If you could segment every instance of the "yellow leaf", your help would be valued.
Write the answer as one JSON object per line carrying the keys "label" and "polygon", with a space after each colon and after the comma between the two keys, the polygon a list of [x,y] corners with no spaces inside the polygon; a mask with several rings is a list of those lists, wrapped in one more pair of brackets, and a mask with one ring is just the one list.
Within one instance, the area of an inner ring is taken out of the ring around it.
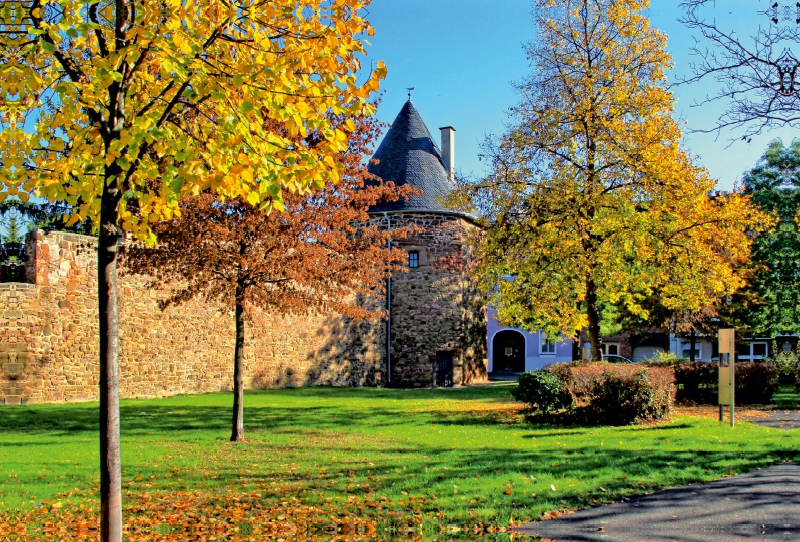
{"label": "yellow leaf", "polygon": [[252,192],[249,192],[246,199],[251,205],[255,206],[259,204],[260,200],[259,194],[254,191],[250,191]]}

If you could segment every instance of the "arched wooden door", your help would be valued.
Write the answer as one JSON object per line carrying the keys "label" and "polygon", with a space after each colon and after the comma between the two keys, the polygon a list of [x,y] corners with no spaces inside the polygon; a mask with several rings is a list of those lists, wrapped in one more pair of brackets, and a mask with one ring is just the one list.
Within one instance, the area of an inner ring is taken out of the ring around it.
{"label": "arched wooden door", "polygon": [[492,343],[493,361],[493,372],[512,372],[519,373],[525,371],[525,338],[520,332],[513,330],[504,330],[499,332],[495,335]]}

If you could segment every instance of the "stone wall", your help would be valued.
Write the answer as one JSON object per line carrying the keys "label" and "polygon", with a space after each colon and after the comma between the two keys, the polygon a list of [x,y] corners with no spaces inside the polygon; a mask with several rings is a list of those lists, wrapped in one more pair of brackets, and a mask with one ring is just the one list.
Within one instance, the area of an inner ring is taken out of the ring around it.
{"label": "stone wall", "polygon": [[[26,278],[31,284],[0,283],[0,404],[93,400],[97,398],[98,360],[96,270],[96,240],[90,237],[57,232],[46,234],[37,230],[29,240]],[[232,381],[234,324],[232,312],[199,300],[161,311],[157,303],[165,294],[147,287],[144,277],[122,275],[117,283],[120,296],[120,345],[121,393],[123,397],[148,397],[231,389]],[[344,386],[379,385],[383,383],[384,326],[382,322],[352,322],[335,314],[269,315],[256,313],[246,329],[245,362],[247,387],[277,387],[322,384]]]}
{"label": "stone wall", "polygon": [[[474,287],[470,276],[471,248],[467,243],[468,235],[476,229],[472,223],[459,216],[430,213],[395,213],[388,216],[392,227],[416,226],[422,228],[422,232],[394,244],[409,252],[418,252],[419,267],[411,269],[406,273],[396,273],[392,281],[391,373],[393,385],[407,387],[433,387],[436,382],[435,368],[437,359],[453,358],[455,386],[487,380],[486,359],[486,311],[483,299]],[[378,219],[385,224],[385,218]]]}
{"label": "stone wall", "polygon": [[[0,404],[97,400],[98,352],[96,240],[90,237],[59,232],[35,231],[27,244],[26,283],[0,283]],[[414,223],[425,231],[398,243],[405,250],[420,253],[420,267],[394,276],[392,302],[392,385],[411,387],[434,386],[436,358],[452,356],[455,386],[486,380],[485,307],[470,278],[468,235],[475,227],[462,217],[434,214],[390,215],[394,226]],[[234,323],[231,311],[199,299],[161,311],[158,302],[167,294],[149,287],[144,277],[121,274],[119,278],[121,396],[126,397],[149,397],[232,389]],[[245,360],[246,386],[261,388],[312,385],[359,386],[386,385],[386,321],[354,322],[335,314],[274,315],[256,312],[246,326]]]}

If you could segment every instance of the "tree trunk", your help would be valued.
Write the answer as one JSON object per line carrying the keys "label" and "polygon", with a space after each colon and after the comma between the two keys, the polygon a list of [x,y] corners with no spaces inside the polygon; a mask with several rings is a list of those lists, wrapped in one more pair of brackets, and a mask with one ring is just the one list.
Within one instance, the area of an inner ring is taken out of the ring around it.
{"label": "tree trunk", "polygon": [[587,279],[586,286],[586,293],[587,315],[588,322],[587,331],[591,346],[591,361],[596,362],[602,361],[600,338],[600,322],[599,311],[597,305],[597,298],[596,285],[592,279]]}
{"label": "tree trunk", "polygon": [[243,415],[243,361],[244,339],[244,287],[240,282],[236,288],[235,323],[235,344],[234,367],[234,397],[231,440],[233,442],[244,440]]}
{"label": "tree trunk", "polygon": [[105,183],[103,191],[100,218],[100,235],[98,251],[98,285],[100,352],[99,392],[100,398],[100,457],[101,541],[106,542],[120,542],[122,538],[122,511],[119,402],[119,350],[118,327],[119,322],[116,277],[118,238],[117,224],[120,200],[115,172],[108,171],[106,177],[114,180]]}
{"label": "tree trunk", "polygon": [[689,358],[690,362],[694,362],[695,360],[696,335],[694,327],[691,328],[690,335],[690,354]]}

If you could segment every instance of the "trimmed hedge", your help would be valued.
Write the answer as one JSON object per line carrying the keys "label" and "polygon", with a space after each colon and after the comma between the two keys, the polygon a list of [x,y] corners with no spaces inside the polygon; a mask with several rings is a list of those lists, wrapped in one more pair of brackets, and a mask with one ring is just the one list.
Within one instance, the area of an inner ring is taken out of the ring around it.
{"label": "trimmed hedge", "polygon": [[[701,404],[718,404],[719,369],[717,363],[695,362],[674,366],[674,372],[677,389],[677,401]],[[735,364],[735,404],[768,404],[778,388],[779,374],[778,368],[774,364],[758,362],[743,362]]]}
{"label": "trimmed hedge", "polygon": [[718,363],[691,362],[684,364],[680,364],[673,366],[677,390],[677,402],[690,402],[700,404],[716,404],[718,397]]}
{"label": "trimmed hedge", "polygon": [[777,367],[773,364],[754,362],[735,363],[735,402],[741,404],[769,404],[773,396],[778,389],[780,373]]}
{"label": "trimmed hedge", "polygon": [[557,363],[547,366],[547,370],[557,375],[563,384],[564,388],[572,397],[576,405],[581,406],[587,406],[590,400],[595,381],[601,378],[604,371],[613,367],[611,364],[603,363],[597,363],[585,365],[581,365],[576,363]]}
{"label": "trimmed hedge", "polygon": [[[675,395],[674,376],[671,368],[600,363],[585,365],[558,363],[549,366],[543,370],[523,374],[520,378],[520,386],[511,393],[517,398],[543,413],[569,409],[570,419],[563,421],[597,423],[621,425],[661,419],[668,415],[673,404]],[[550,409],[545,411],[540,405],[547,404]]]}
{"label": "trimmed hedge", "polygon": [[671,370],[666,368],[638,368],[632,371],[614,369],[616,370],[606,370],[593,382],[589,406],[595,420],[612,425],[624,425],[662,419],[669,415],[675,396],[674,377]]}
{"label": "trimmed hedge", "polygon": [[572,397],[565,390],[558,376],[546,370],[538,370],[524,373],[519,377],[518,387],[511,391],[512,396],[519,401],[526,403],[532,411],[536,411],[546,414],[572,406]]}

